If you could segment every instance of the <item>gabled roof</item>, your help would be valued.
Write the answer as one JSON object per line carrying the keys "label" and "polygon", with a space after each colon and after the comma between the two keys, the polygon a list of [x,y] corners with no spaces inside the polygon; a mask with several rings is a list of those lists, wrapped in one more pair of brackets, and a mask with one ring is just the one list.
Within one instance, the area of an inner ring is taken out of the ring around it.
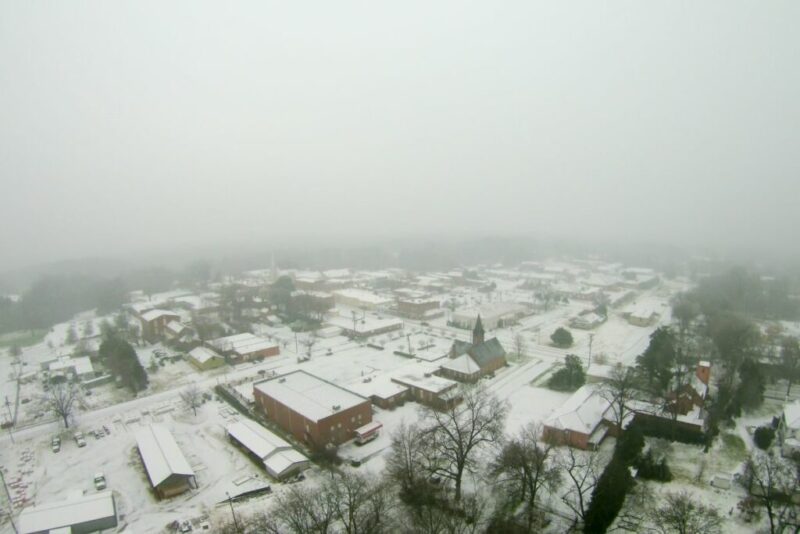
{"label": "gabled roof", "polygon": [[468,354],[464,354],[454,359],[447,359],[444,364],[441,365],[441,368],[467,375],[471,375],[480,372],[481,368]]}
{"label": "gabled roof", "polygon": [[472,346],[467,352],[472,358],[482,369],[489,366],[501,358],[505,358],[506,352],[497,338],[492,338],[479,345]]}
{"label": "gabled roof", "polygon": [[162,483],[173,474],[188,476],[194,476],[194,472],[183,455],[172,435],[164,426],[151,425],[136,432],[137,445],[151,483],[155,487]]}
{"label": "gabled roof", "polygon": [[467,353],[472,346],[470,342],[458,340],[455,340],[452,345],[455,356],[460,356]]}
{"label": "gabled roof", "polygon": [[610,408],[610,403],[600,395],[592,385],[585,385],[580,388],[558,409],[545,421],[545,425],[556,429],[573,431],[588,435],[592,433],[603,420],[606,413]]}

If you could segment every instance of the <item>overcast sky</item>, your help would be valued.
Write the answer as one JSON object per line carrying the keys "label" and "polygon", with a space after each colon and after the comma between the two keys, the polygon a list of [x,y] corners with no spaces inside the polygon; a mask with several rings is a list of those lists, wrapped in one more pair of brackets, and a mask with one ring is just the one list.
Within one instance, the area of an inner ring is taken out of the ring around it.
{"label": "overcast sky", "polygon": [[0,270],[40,261],[233,240],[254,242],[274,236],[524,234],[717,245],[736,241],[796,249],[800,208],[800,1],[584,2],[344,2],[28,2],[0,0]]}

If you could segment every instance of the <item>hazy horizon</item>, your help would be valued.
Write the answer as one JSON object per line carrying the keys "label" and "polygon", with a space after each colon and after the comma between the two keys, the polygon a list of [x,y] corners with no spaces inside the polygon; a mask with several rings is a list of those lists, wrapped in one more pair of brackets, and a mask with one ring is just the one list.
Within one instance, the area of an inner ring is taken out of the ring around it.
{"label": "hazy horizon", "polygon": [[39,263],[94,256],[118,257],[276,242],[332,239],[373,241],[379,238],[527,236],[595,242],[643,242],[714,251],[735,250],[797,258],[793,232],[800,224],[800,150],[797,133],[800,122],[800,38],[796,31],[800,5],[794,2],[614,3],[411,3],[379,5],[345,2],[312,6],[276,3],[29,3],[0,1],[0,196],[6,200],[0,214],[0,272]]}

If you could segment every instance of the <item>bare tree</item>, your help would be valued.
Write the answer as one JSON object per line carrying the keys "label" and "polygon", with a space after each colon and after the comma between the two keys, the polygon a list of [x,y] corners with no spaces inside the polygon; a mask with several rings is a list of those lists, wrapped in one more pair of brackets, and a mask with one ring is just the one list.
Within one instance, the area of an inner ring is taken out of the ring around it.
{"label": "bare tree", "polygon": [[558,486],[560,479],[559,467],[551,454],[553,449],[550,443],[539,444],[542,429],[539,425],[531,423],[523,428],[518,435],[508,441],[504,446],[499,456],[492,466],[491,471],[500,486],[505,492],[508,503],[515,510],[520,503],[524,504],[526,528],[529,532],[542,525],[538,504],[542,491],[550,491]]}
{"label": "bare tree", "polygon": [[280,529],[276,532],[296,534],[326,534],[334,531],[335,513],[335,508],[329,494],[321,490],[310,491],[306,488],[296,485],[291,485],[288,489],[277,496],[275,505],[272,509],[272,523]]}
{"label": "bare tree", "polygon": [[331,503],[332,513],[341,531],[347,534],[377,534],[392,530],[390,523],[390,511],[392,504],[392,500],[385,483],[376,479],[352,473],[335,474],[323,484],[321,490],[328,495],[327,501]]}
{"label": "bare tree", "polygon": [[507,404],[496,397],[480,386],[470,386],[461,390],[462,401],[441,411],[425,406],[422,411],[423,420],[427,423],[425,437],[430,440],[430,450],[433,456],[433,473],[453,481],[455,485],[455,500],[460,501],[462,478],[465,472],[472,472],[475,467],[474,453],[483,446],[495,443],[502,438],[505,418],[507,413]]}
{"label": "bare tree", "polygon": [[64,382],[53,385],[49,391],[42,397],[42,402],[44,409],[51,412],[61,418],[64,424],[65,428],[69,428],[69,422],[73,415],[77,406],[80,401],[80,390],[74,383],[68,382]]}
{"label": "bare tree", "polygon": [[671,492],[666,494],[660,506],[654,506],[648,514],[655,530],[663,534],[716,534],[721,532],[722,518],[714,507],[697,502],[697,498],[684,491],[679,493]]}
{"label": "bare tree", "polygon": [[406,514],[403,518],[402,525],[396,531],[405,534],[478,534],[486,531],[487,521],[489,515],[487,503],[490,499],[483,495],[465,494],[461,501],[461,506],[458,510],[432,503],[428,503],[418,506],[405,508]]}
{"label": "bare tree", "polygon": [[772,452],[766,453],[754,450],[747,459],[742,483],[749,494],[753,498],[766,509],[772,534],[783,531],[788,516],[796,512],[796,506],[792,500],[799,487],[798,474],[796,467],[787,460],[778,456]]}
{"label": "bare tree", "polygon": [[427,463],[428,458],[426,454],[429,450],[429,444],[426,439],[427,433],[415,425],[407,425],[404,420],[392,435],[391,454],[387,457],[385,470],[388,477],[399,486],[402,492],[410,492],[419,486],[421,481],[426,480],[430,473],[431,468]]}
{"label": "bare tree", "polygon": [[312,348],[317,344],[317,339],[314,334],[307,336],[300,343],[305,347],[306,351],[306,355],[309,360],[312,354]]}
{"label": "bare tree", "polygon": [[608,401],[614,418],[614,423],[622,430],[624,422],[630,412],[630,403],[634,399],[637,389],[636,385],[635,374],[632,370],[618,363],[611,371],[609,379],[599,388],[599,393],[604,399]]}
{"label": "bare tree", "polygon": [[196,383],[192,383],[180,392],[180,397],[182,401],[187,408],[192,410],[195,417],[197,414],[197,410],[203,403],[202,393],[198,388]]}
{"label": "bare tree", "polygon": [[565,475],[566,483],[566,489],[561,496],[562,501],[575,515],[574,526],[584,521],[592,493],[603,470],[603,463],[600,453],[587,453],[583,451],[577,451],[571,447],[564,447],[558,461],[560,467]]}

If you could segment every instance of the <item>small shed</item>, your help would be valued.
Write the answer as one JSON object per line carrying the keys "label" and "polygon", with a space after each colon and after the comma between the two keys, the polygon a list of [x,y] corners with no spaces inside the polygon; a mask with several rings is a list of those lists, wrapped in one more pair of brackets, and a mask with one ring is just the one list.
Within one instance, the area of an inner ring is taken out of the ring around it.
{"label": "small shed", "polygon": [[137,446],[149,479],[154,490],[159,497],[166,498],[177,495],[197,486],[194,472],[188,463],[171,433],[164,427],[156,425],[151,425],[136,432]]}
{"label": "small shed", "polygon": [[269,475],[275,479],[280,480],[309,467],[309,460],[304,455],[297,451],[287,442],[255,421],[245,419],[228,426],[226,430],[231,441],[247,451],[254,459],[262,464]]}
{"label": "small shed", "polygon": [[117,526],[117,517],[115,501],[111,490],[86,495],[82,495],[62,501],[47,503],[28,507],[22,510],[18,518],[18,529],[20,534],[52,534],[56,532],[68,532],[72,534],[85,534],[107,529],[112,529]]}

